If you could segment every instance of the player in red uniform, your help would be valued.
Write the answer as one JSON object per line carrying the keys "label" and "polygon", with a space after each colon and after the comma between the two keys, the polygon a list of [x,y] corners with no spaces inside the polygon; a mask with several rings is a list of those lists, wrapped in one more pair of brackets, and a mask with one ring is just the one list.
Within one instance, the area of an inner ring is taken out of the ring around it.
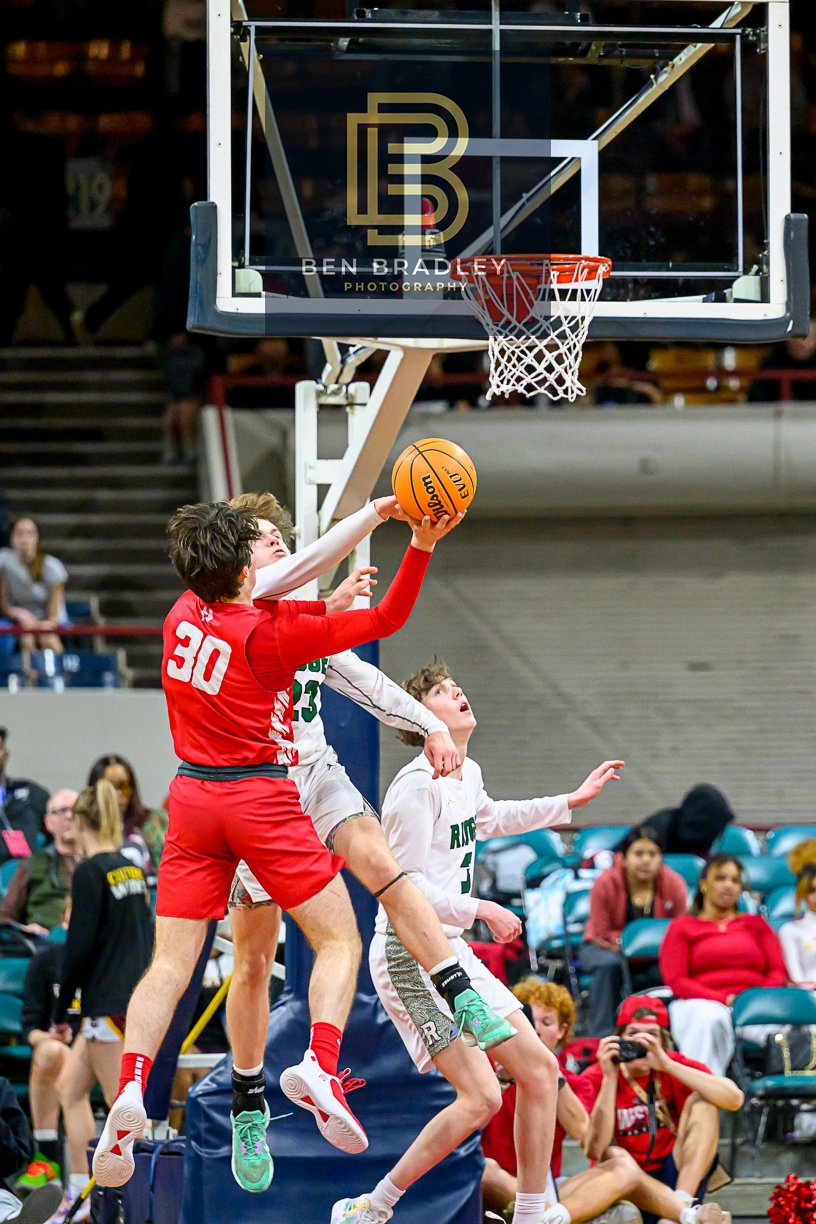
{"label": "player in red uniform", "polygon": [[[169,827],[159,872],[155,947],[151,966],[137,987],[129,1004],[119,1091],[94,1155],[93,1172],[100,1185],[122,1185],[133,1173],[132,1145],[143,1133],[146,1120],[142,1094],[154,1058],[199,955],[208,922],[224,914],[237,861],[243,858],[266,891],[300,926],[316,954],[309,988],[314,1066],[303,1086],[321,1109],[321,1133],[344,1151],[362,1151],[368,1145],[364,1130],[346,1104],[341,1083],[329,1068],[334,1066],[356,983],[361,946],[347,890],[338,875],[344,861],[328,852],[300,807],[297,790],[286,771],[297,760],[291,729],[292,683],[298,665],[394,632],[404,624],[415,601],[433,548],[463,517],[412,525],[412,540],[388,592],[377,607],[326,616],[324,601],[253,601],[255,521],[222,502],[181,507],[168,526],[171,560],[188,587],[165,620],[162,676],[175,750],[182,762],[170,788]],[[241,1184],[258,1191],[268,1187],[273,1168],[264,1136],[269,1107],[264,1103],[263,1126],[234,1117],[233,1167]],[[249,1083],[245,1112],[254,1114],[258,1099]]]}

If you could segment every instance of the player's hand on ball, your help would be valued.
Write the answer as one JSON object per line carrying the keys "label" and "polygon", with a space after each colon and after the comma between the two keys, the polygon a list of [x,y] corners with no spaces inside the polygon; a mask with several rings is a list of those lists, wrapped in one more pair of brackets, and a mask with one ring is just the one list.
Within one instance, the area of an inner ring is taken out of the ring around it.
{"label": "player's hand on ball", "polygon": [[432,552],[436,544],[459,525],[465,514],[461,512],[453,517],[445,515],[440,518],[438,522],[433,522],[430,516],[425,516],[420,523],[411,522],[414,546],[423,551]]}
{"label": "player's hand on ball", "polygon": [[614,780],[620,780],[618,770],[622,769],[625,763],[621,760],[605,761],[605,762],[592,771],[577,790],[567,795],[568,806],[570,810],[587,805],[600,794],[607,782]]}
{"label": "player's hand on ball", "polygon": [[370,566],[356,569],[344,579],[326,600],[326,610],[329,615],[348,610],[357,598],[369,598],[372,593],[372,588],[377,585],[377,580],[370,575],[378,573],[377,567]]}
{"label": "player's hand on ball", "polygon": [[373,503],[375,510],[383,520],[391,518],[403,521],[407,521],[408,517],[394,495],[390,496],[377,498]]}
{"label": "player's hand on ball", "polygon": [[433,779],[445,776],[459,768],[461,761],[460,755],[448,733],[440,731],[430,733],[426,738],[424,745],[424,753],[434,770]]}
{"label": "player's hand on ball", "polygon": [[511,911],[491,901],[480,901],[477,910],[477,917],[485,921],[496,941],[500,943],[509,943],[521,934],[521,920]]}

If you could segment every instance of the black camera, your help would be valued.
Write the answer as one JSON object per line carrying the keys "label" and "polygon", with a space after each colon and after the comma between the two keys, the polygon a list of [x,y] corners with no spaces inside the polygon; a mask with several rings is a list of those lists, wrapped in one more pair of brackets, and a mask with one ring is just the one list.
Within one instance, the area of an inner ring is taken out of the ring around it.
{"label": "black camera", "polygon": [[621,1038],[618,1055],[613,1060],[616,1064],[627,1063],[639,1059],[644,1058],[648,1055],[648,1051],[646,1047],[640,1043],[631,1039]]}

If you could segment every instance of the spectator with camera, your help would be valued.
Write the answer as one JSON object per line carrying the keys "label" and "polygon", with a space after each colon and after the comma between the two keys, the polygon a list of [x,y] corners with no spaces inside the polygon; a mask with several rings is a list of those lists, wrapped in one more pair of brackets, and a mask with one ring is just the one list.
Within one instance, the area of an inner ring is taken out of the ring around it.
{"label": "spectator with camera", "polygon": [[[629,1155],[618,1148],[610,1147],[594,1167],[572,1177],[560,1180],[564,1135],[583,1143],[589,1130],[589,1108],[594,1098],[588,1081],[562,1068],[558,1091],[557,1118],[551,1160],[552,1187],[550,1193],[559,1205],[543,1215],[541,1224],[580,1224],[584,1221],[596,1220],[605,1224],[640,1224],[642,1214],[630,1203],[620,1202],[639,1179],[638,1167]],[[502,1103],[499,1111],[482,1130],[482,1145],[485,1158],[482,1186],[484,1204],[512,1219],[516,1188],[516,1161],[513,1137],[515,1117],[515,1085],[502,1066],[497,1064],[497,1076],[502,1088]],[[554,1053],[570,1039],[575,1018],[575,1005],[569,992],[561,986],[530,977],[516,986],[514,990],[543,1044]]]}
{"label": "spectator with camera", "polygon": [[[734,1053],[735,1043],[730,1007],[737,995],[750,988],[786,986],[788,975],[778,938],[766,921],[757,914],[740,913],[737,908],[744,886],[742,864],[732,855],[721,853],[710,858],[700,878],[690,913],[671,922],[660,950],[659,962],[663,980],[674,996],[670,1009],[672,1029],[679,1051],[702,1062],[716,1074],[725,1074]],[[773,1028],[759,1024],[740,1029],[740,1035],[762,1044]]]}
{"label": "spectator with camera", "polygon": [[43,822],[45,830],[52,840],[43,848],[34,850],[30,857],[20,860],[0,905],[0,923],[14,923],[27,934],[44,936],[61,923],[78,858],[72,808],[78,793],[70,789],[60,789],[47,799]]}
{"label": "spectator with camera", "polygon": [[581,1075],[591,1088],[594,1102],[584,1149],[591,1159],[600,1159],[612,1142],[631,1155],[640,1170],[635,1184],[628,1189],[627,1196],[643,1213],[644,1224],[654,1224],[661,1218],[685,1224],[721,1224],[726,1215],[716,1203],[700,1203],[706,1192],[726,1183],[727,1177],[718,1165],[719,1109],[740,1110],[744,1095],[734,1083],[672,1049],[667,1009],[661,1000],[646,995],[627,998],[618,1012],[615,1033],[600,1040],[597,1063]]}
{"label": "spectator with camera", "polygon": [[583,971],[591,976],[589,992],[589,1032],[598,1036],[610,1034],[615,1024],[615,1011],[623,995],[624,977],[624,959],[620,950],[621,933],[626,923],[643,918],[675,918],[685,913],[687,906],[687,890],[683,878],[665,865],[658,835],[649,825],[632,828],[622,842],[614,863],[598,877],[593,886],[590,898],[590,915],[580,953],[580,963]]}

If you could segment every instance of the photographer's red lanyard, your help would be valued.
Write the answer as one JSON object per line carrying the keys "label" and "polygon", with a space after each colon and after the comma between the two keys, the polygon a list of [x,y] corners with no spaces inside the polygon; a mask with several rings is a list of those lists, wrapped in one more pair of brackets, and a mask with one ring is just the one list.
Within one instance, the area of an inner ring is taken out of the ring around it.
{"label": "photographer's red lanyard", "polygon": [[639,1101],[647,1106],[649,1145],[644,1161],[645,1164],[650,1158],[657,1139],[658,1121],[671,1132],[672,1136],[677,1136],[677,1128],[663,1095],[659,1075],[656,1079],[650,1075],[646,1090],[634,1079],[625,1064],[620,1064],[620,1072]]}

